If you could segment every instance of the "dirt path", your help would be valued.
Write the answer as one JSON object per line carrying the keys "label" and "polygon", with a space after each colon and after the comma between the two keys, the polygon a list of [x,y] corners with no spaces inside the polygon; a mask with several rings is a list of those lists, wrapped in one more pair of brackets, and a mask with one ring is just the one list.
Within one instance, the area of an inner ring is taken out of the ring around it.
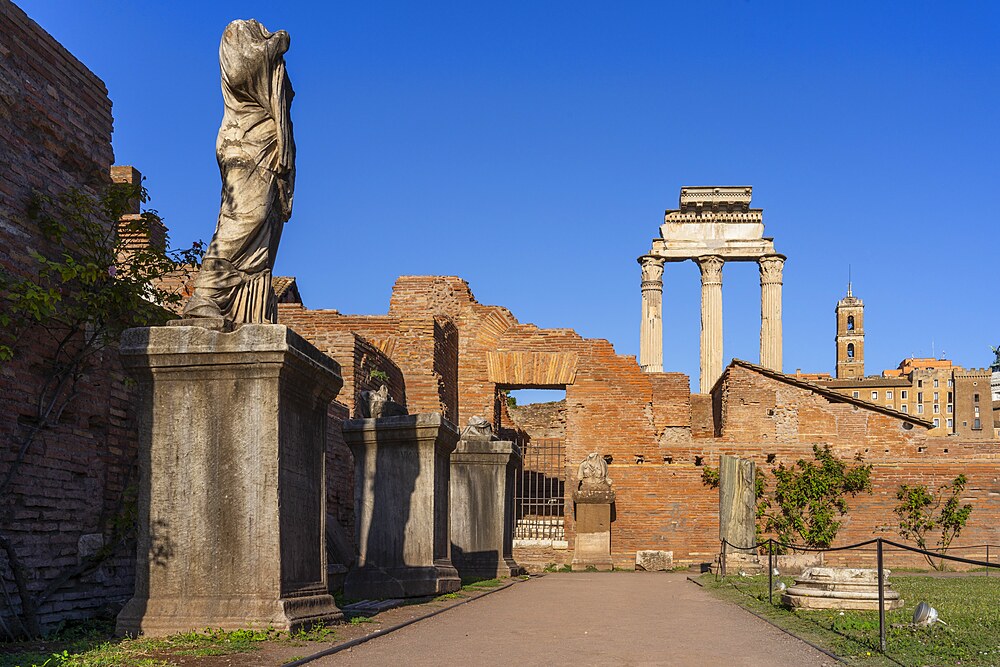
{"label": "dirt path", "polygon": [[517,585],[335,655],[309,663],[318,667],[348,665],[575,665],[731,665],[772,667],[837,664],[834,660],[739,608],[716,599],[680,574],[628,573],[553,574]]}

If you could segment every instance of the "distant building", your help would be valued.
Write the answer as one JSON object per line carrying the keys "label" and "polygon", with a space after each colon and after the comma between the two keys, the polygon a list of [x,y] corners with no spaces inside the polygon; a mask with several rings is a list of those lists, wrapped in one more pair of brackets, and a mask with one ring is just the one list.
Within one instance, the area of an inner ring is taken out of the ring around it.
{"label": "distant building", "polygon": [[880,376],[864,376],[864,304],[855,296],[849,283],[847,295],[837,303],[836,364],[836,379],[823,378],[823,374],[799,374],[842,394],[931,421],[935,426],[928,434],[934,436],[957,435],[966,440],[995,440],[993,400],[1000,389],[1000,354],[992,369],[965,369],[946,359],[924,358],[905,358],[896,369],[884,370]]}
{"label": "distant building", "polygon": [[991,392],[993,401],[1000,401],[1000,347],[994,347],[996,348],[991,348],[995,355],[995,359],[990,368],[991,370]]}

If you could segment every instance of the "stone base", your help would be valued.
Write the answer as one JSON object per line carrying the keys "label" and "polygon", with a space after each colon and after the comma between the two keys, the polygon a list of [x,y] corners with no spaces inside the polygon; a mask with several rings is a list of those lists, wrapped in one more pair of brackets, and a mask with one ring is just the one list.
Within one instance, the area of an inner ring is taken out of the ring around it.
{"label": "stone base", "polygon": [[[782,597],[782,604],[796,609],[877,610],[879,606],[877,569],[815,567],[809,568],[796,578],[795,584],[786,590]],[[884,605],[886,609],[897,609],[903,607],[903,601],[896,590],[891,589],[888,580],[889,570],[884,570],[885,579],[883,583]]]}
{"label": "stone base", "polygon": [[374,567],[358,568],[349,572],[344,583],[344,597],[355,599],[381,599],[434,596],[457,591],[461,588],[461,580],[456,569],[447,562],[430,567],[401,567],[384,569]]}
{"label": "stone base", "polygon": [[647,571],[670,571],[673,567],[673,551],[647,550],[641,550],[636,552],[636,570]]}
{"label": "stone base", "polygon": [[159,598],[152,600],[131,599],[117,617],[116,634],[134,637],[140,634],[148,636],[161,636],[208,628],[231,631],[244,628],[261,629],[270,627],[289,632],[295,632],[315,626],[340,622],[344,617],[330,594],[318,593],[316,595],[279,599],[267,599],[255,597],[207,598]]}
{"label": "stone base", "polygon": [[574,555],[571,565],[572,570],[579,571],[595,568],[599,571],[609,571],[613,569],[613,562],[611,556],[611,503],[602,503],[582,502],[578,496],[576,508],[576,526],[577,530]]}

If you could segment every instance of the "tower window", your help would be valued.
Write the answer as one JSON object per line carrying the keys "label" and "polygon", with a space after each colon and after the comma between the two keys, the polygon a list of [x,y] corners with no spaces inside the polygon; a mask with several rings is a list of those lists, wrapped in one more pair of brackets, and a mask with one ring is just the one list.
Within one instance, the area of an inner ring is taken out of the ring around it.
{"label": "tower window", "polygon": [[849,315],[847,319],[847,330],[854,330],[855,328],[855,322],[854,317],[853,315]]}
{"label": "tower window", "polygon": [[847,354],[848,358],[854,358],[855,354],[855,348],[853,343],[849,343],[847,347]]}

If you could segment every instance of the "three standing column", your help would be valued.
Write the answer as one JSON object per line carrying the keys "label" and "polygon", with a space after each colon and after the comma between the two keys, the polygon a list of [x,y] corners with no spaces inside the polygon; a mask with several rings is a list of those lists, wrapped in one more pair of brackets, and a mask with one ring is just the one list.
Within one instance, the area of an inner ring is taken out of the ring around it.
{"label": "three standing column", "polygon": [[641,291],[642,295],[642,311],[640,345],[640,367],[645,372],[663,372],[662,293],[663,289],[662,278],[665,258],[647,255],[639,258],[642,269]]}
{"label": "three standing column", "polygon": [[776,254],[761,257],[759,261],[761,294],[760,366],[780,372],[782,367],[782,276],[785,256]]}
{"label": "three standing column", "polygon": [[724,263],[723,257],[715,255],[706,255],[695,259],[701,271],[701,328],[700,351],[700,392],[707,395],[722,374],[723,364],[722,285],[722,270]]}

